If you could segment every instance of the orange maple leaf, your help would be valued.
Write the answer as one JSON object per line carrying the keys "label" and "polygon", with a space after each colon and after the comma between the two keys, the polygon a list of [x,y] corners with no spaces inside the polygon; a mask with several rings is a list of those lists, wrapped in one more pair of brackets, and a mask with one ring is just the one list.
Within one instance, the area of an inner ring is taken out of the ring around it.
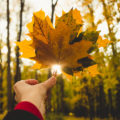
{"label": "orange maple leaf", "polygon": [[[83,65],[87,64],[89,62],[82,64],[87,57],[87,60],[92,59],[88,53],[88,50],[93,46],[93,42],[88,40],[82,39],[78,42],[73,43],[75,44],[70,44],[70,41],[75,40],[73,39],[77,38],[81,31],[83,21],[82,20],[80,13],[76,8],[75,10],[71,10],[67,13],[65,14],[64,12],[63,16],[57,18],[57,19],[55,22],[55,28],[53,27],[49,17],[44,15],[46,14],[41,10],[40,11],[33,14],[32,22],[30,22],[27,26],[29,30],[29,34],[27,34],[31,37],[31,41],[27,41],[25,40],[21,42],[17,42],[18,47],[19,45],[20,50],[23,54],[22,53],[22,57],[28,58],[36,61],[36,63],[34,66],[34,68],[46,67],[46,66],[50,67],[55,64],[60,64],[63,68],[67,67],[72,69],[73,72],[76,71],[76,68],[81,68],[85,67]],[[80,60],[80,62],[77,61]],[[82,59],[85,58],[84,60]]]}
{"label": "orange maple leaf", "polygon": [[97,42],[99,49],[101,47],[105,47],[109,44],[113,42],[108,40],[109,39],[105,39],[103,40],[101,36],[99,36]]}

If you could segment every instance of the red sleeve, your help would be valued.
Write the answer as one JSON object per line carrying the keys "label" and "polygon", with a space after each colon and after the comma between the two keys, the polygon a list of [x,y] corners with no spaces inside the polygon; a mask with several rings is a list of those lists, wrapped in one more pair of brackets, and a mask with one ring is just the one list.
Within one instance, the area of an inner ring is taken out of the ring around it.
{"label": "red sleeve", "polygon": [[40,120],[43,120],[43,118],[40,112],[36,106],[29,102],[25,101],[23,102],[21,102],[16,105],[14,109],[15,110],[23,110],[31,113],[38,117]]}

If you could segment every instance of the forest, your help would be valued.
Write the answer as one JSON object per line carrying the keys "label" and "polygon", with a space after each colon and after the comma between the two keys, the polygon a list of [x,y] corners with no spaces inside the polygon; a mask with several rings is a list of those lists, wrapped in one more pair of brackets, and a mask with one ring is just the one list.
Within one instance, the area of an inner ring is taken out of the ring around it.
{"label": "forest", "polygon": [[[21,54],[20,50],[20,46],[15,43],[19,42],[18,43],[29,37],[27,36],[28,30],[26,26],[32,19],[33,13],[37,11],[42,10],[50,17],[51,22],[55,27],[56,16],[61,16],[68,12],[77,8],[80,11],[82,22],[83,20],[81,33],[79,35],[80,38],[93,40],[93,42],[98,39],[100,39],[98,47],[94,48],[90,54],[94,59],[94,60],[97,65],[97,70],[91,69],[89,73],[85,70],[71,74],[71,70],[67,69],[64,73],[57,75],[57,82],[53,89],[49,92],[49,96],[46,102],[46,113],[45,120],[120,120],[120,0],[44,0],[45,4],[42,0],[0,0],[0,65],[0,120],[2,120],[8,111],[11,111],[15,106],[17,104],[15,100],[15,94],[13,90],[13,86],[17,81],[29,79],[35,79],[41,82],[46,80],[52,76],[52,72],[51,68],[40,69],[39,66],[32,65],[36,62],[28,59],[19,57]],[[93,64],[87,59],[85,64]],[[70,61],[74,60],[74,55]],[[97,36],[99,34],[101,38]]]}

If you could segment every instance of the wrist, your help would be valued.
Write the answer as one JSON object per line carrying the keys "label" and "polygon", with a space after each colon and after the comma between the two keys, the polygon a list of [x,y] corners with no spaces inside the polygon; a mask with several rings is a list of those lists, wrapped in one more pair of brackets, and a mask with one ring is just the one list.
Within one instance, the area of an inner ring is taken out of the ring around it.
{"label": "wrist", "polygon": [[28,112],[31,113],[39,118],[41,119],[39,120],[43,120],[43,117],[41,113],[35,105],[30,102],[26,101],[24,101],[19,103],[15,106],[14,110],[23,110]]}
{"label": "wrist", "polygon": [[42,103],[44,102],[39,101],[38,103],[37,99],[37,97],[34,101],[34,99],[22,99],[21,102],[25,102],[24,101],[32,103],[39,111],[42,115],[43,117],[44,115],[44,111],[42,109]]}

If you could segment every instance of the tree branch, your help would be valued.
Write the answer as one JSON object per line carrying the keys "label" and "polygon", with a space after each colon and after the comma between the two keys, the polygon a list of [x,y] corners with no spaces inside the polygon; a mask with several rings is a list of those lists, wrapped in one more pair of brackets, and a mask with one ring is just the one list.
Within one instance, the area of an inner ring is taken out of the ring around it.
{"label": "tree branch", "polygon": [[54,4],[56,7],[58,0],[56,0],[55,4]]}
{"label": "tree branch", "polygon": [[53,0],[51,0],[52,4],[52,8],[51,17],[51,22],[53,23],[54,14],[56,5],[57,5],[58,1],[59,0],[56,0],[55,4],[54,5]]}

